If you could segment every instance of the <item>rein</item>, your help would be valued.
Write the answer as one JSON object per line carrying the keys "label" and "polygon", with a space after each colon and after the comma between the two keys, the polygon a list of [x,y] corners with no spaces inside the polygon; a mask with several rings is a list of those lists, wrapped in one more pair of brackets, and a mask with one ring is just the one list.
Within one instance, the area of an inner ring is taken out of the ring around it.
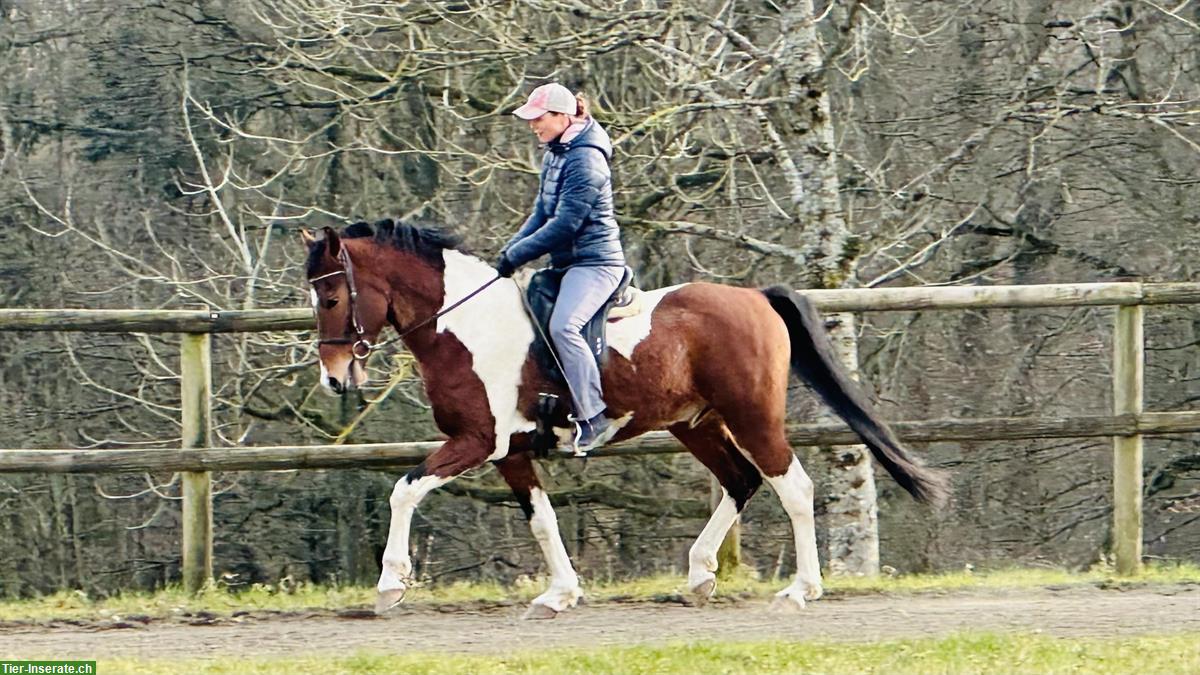
{"label": "rein", "polygon": [[[355,332],[355,337],[346,337],[318,339],[318,344],[352,344],[352,354],[355,360],[365,361],[379,345],[374,345],[364,337],[365,330],[361,321],[356,300],[358,294],[354,279],[353,266],[345,247],[341,247],[337,257],[343,268],[329,273],[308,279],[310,284],[341,274],[345,275],[349,293],[352,324]],[[475,290],[444,309],[426,318],[415,325],[399,333],[398,339],[402,339],[420,328],[454,310],[486,289],[502,277],[498,275]],[[318,324],[318,336],[321,329]]]}
{"label": "rein", "polygon": [[425,325],[447,314],[477,295],[489,287],[495,282],[503,277],[498,275],[481,286],[445,309],[440,311],[401,333],[397,336],[402,339],[404,337]]}

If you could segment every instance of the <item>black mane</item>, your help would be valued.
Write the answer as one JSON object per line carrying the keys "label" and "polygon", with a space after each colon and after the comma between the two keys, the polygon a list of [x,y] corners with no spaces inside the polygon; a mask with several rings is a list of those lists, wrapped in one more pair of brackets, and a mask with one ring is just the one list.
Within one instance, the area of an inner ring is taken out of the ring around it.
{"label": "black mane", "polygon": [[[420,225],[388,218],[376,221],[373,225],[362,221],[346,226],[338,235],[344,239],[355,239],[371,237],[376,243],[400,250],[414,253],[427,262],[439,268],[444,264],[442,252],[448,249],[462,251],[462,237],[434,225]],[[314,273],[314,267],[324,253],[326,242],[322,240],[318,242],[310,254],[308,262],[308,271],[310,278]]]}

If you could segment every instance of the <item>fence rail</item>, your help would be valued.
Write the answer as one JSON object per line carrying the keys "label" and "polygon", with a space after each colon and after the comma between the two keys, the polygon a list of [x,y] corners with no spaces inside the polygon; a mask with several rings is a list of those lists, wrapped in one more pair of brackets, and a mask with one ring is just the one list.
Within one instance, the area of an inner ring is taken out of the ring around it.
{"label": "fence rail", "polygon": [[[184,472],[184,583],[195,590],[211,579],[212,560],[211,470],[277,470],[403,466],[416,464],[441,443],[433,442],[358,445],[213,448],[211,444],[211,343],[207,334],[312,329],[315,323],[309,309],[217,311],[201,310],[82,310],[0,309],[0,331],[72,331],[134,333],[181,333],[183,441],[180,448],[67,450],[0,449],[0,472],[93,473],[156,471]],[[1113,547],[1119,574],[1132,574],[1140,568],[1142,536],[1143,435],[1200,432],[1200,412],[1143,412],[1143,306],[1200,303],[1200,283],[1145,284],[1137,282],[974,287],[933,287],[802,291],[824,312],[1116,306],[1113,337],[1113,415],[1046,418],[945,419],[894,423],[899,436],[908,441],[996,440],[1111,436],[1113,440]],[[793,445],[858,444],[857,436],[839,424],[814,424],[789,427]],[[667,453],[684,450],[669,434],[657,433],[592,453],[596,456]]]}
{"label": "fence rail", "polygon": [[311,309],[277,309],[224,311],[212,310],[140,310],[36,309],[0,309],[0,330],[10,331],[60,332],[147,333],[231,333],[313,329],[316,324]]}
{"label": "fence rail", "polygon": [[[950,287],[913,287],[866,289],[805,290],[800,292],[812,300],[819,310],[827,312],[873,312],[878,311],[1028,308],[1200,304],[1200,283],[1167,283],[1113,282],[1109,283]],[[0,309],[0,331],[149,333],[228,333],[312,329],[314,322],[311,309],[220,310],[100,310],[78,309]]]}
{"label": "fence rail", "polygon": [[[105,449],[42,449],[0,450],[0,473],[55,473],[88,474],[154,472],[256,471],[367,468],[405,468],[415,466],[442,444],[441,440],[394,443],[290,446]],[[1025,417],[958,419],[953,418],[895,422],[890,425],[905,442],[1008,440],[1180,434],[1200,431],[1200,411],[1061,418],[1037,418]],[[841,423],[789,424],[788,435],[792,446],[850,445],[862,443],[856,434]],[[679,453],[687,450],[667,432],[653,432],[625,442],[590,451],[591,458]],[[547,459],[562,459],[557,454]]]}

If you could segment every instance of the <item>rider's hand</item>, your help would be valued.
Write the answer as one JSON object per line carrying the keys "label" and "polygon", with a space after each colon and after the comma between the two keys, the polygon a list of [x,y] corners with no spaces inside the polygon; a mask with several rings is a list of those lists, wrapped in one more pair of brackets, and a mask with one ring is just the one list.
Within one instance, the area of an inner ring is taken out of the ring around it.
{"label": "rider's hand", "polygon": [[495,265],[494,266],[498,274],[502,277],[509,278],[514,274],[516,268],[513,265],[505,253],[501,253]]}

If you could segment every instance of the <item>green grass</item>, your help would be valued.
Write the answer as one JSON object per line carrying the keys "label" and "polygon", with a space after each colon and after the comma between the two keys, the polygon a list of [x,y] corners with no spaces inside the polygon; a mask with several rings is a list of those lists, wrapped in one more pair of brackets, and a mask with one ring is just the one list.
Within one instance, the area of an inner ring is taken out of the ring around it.
{"label": "green grass", "polygon": [[184,673],[253,675],[312,673],[331,675],[338,673],[493,673],[602,675],[607,673],[663,675],[705,673],[879,673],[883,674],[986,673],[1200,673],[1200,638],[1197,634],[1120,638],[1062,639],[1030,634],[991,634],[963,633],[939,639],[895,640],[865,644],[817,642],[697,643],[659,646],[525,652],[489,657],[421,653],[400,655],[360,653],[352,656],[322,657],[316,656],[269,660],[246,658],[164,662],[118,659],[99,661],[99,673],[164,674]]}
{"label": "green grass", "polygon": [[[301,584],[284,590],[275,586],[260,585],[234,592],[216,587],[193,597],[176,587],[154,592],[129,592],[106,598],[92,598],[81,592],[62,592],[34,599],[0,601],[0,620],[42,620],[56,618],[110,618],[116,616],[145,615],[159,617],[202,611],[224,614],[245,610],[292,611],[307,609],[341,609],[372,606],[374,601],[374,588]],[[895,577],[826,577],[825,590],[831,596],[852,594],[942,592],[1098,584],[1147,584],[1200,583],[1200,565],[1151,565],[1137,577],[1117,578],[1110,569],[1100,568],[1081,573],[1055,569],[1005,569],[990,571],[903,575]],[[415,587],[406,599],[408,603],[528,602],[544,589],[542,579],[506,586],[497,584],[463,583]],[[679,594],[686,590],[683,576],[662,575],[624,581],[584,583],[584,590],[592,601],[619,599],[652,599]],[[767,597],[787,584],[783,581],[762,581],[746,573],[718,582],[718,597]]]}
{"label": "green grass", "polygon": [[1200,565],[1188,563],[1147,565],[1139,575],[1131,577],[1118,577],[1111,568],[1099,566],[1083,572],[1051,568],[1010,568],[979,572],[963,571],[950,573],[902,575],[895,577],[840,577],[826,579],[826,588],[834,593],[922,592],[1070,586],[1075,585],[1104,584],[1113,586],[1159,584],[1200,583]]}

